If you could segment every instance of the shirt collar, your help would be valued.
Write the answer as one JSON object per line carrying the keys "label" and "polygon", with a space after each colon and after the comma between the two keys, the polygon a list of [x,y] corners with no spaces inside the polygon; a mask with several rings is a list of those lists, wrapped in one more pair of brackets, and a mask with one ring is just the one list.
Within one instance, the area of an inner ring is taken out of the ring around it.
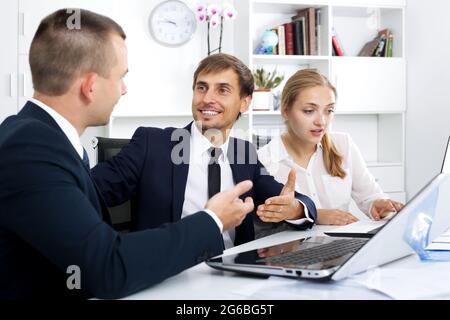
{"label": "shirt collar", "polygon": [[[284,160],[292,160],[292,158],[288,153],[284,144],[282,140],[281,135],[276,135],[278,136],[273,137],[269,144],[269,148],[270,154],[272,158],[275,162],[280,162]],[[315,154],[319,148],[323,149],[322,142],[318,142]]]}
{"label": "shirt collar", "polygon": [[49,114],[55,121],[64,133],[74,148],[81,158],[83,158],[83,147],[81,143],[80,138],[77,131],[73,125],[66,119],[56,111],[42,102],[34,98],[30,98],[29,101],[41,108]]}
{"label": "shirt collar", "polygon": [[[195,122],[193,122],[191,126],[191,143],[192,147],[191,152],[196,155],[199,156],[203,155],[204,153],[208,151],[208,149],[212,147],[216,147],[201,133],[199,129],[195,124]],[[221,157],[225,157],[225,154],[226,156],[228,150],[229,140],[230,135],[228,135],[228,136],[224,144],[223,144],[219,147],[222,151],[222,153]]]}

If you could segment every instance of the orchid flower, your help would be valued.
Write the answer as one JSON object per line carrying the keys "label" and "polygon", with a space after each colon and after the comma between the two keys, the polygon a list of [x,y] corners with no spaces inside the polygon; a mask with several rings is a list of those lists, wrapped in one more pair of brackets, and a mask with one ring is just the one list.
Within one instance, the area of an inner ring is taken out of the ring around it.
{"label": "orchid flower", "polygon": [[225,3],[224,5],[223,12],[223,16],[225,20],[231,20],[236,18],[237,14],[237,10],[229,3]]}
{"label": "orchid flower", "polygon": [[[223,28],[223,21],[236,19],[237,11],[233,5],[229,2],[225,2],[222,6],[218,4],[209,4],[207,5],[200,3],[196,6],[196,11],[197,19],[201,22],[207,22],[207,35],[208,55],[209,55],[215,52],[221,52]],[[211,50],[210,43],[210,37],[211,29],[217,29],[220,25],[219,46],[215,49]]]}
{"label": "orchid flower", "polygon": [[215,4],[209,4],[206,10],[208,16],[212,18],[212,17],[217,15],[217,16],[221,15],[221,7]]}
{"label": "orchid flower", "polygon": [[218,27],[220,23],[220,19],[219,15],[215,14],[216,15],[212,15],[210,19],[210,24],[212,28],[216,28]]}

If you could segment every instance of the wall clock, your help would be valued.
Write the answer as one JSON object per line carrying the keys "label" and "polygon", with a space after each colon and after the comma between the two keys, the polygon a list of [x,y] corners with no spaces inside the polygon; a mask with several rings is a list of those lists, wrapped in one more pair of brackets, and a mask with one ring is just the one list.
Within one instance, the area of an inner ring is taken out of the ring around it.
{"label": "wall clock", "polygon": [[152,36],[157,42],[163,45],[171,47],[181,46],[191,39],[196,29],[196,18],[195,14],[184,2],[177,0],[167,0],[155,6],[150,15],[149,20],[149,29]]}

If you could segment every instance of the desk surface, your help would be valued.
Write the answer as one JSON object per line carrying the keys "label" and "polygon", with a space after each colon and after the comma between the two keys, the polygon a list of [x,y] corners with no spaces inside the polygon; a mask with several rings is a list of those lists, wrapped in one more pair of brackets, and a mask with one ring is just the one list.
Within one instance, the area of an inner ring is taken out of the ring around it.
{"label": "desk surface", "polygon": [[[370,288],[370,282],[361,280],[368,280],[370,271],[358,275],[359,279],[347,279],[339,281],[319,282],[278,277],[262,278],[245,276],[230,272],[216,270],[203,263],[201,263],[152,287],[130,296],[125,299],[159,299],[182,300],[196,299],[209,300],[270,299],[315,299],[390,299],[390,296]],[[414,254],[383,266],[377,270],[377,280],[381,281],[379,272],[386,270],[386,277],[381,280],[386,281],[400,274],[408,274],[408,272],[416,272],[421,275],[433,273],[425,270],[432,268],[440,268],[433,271],[434,275],[444,269],[449,271],[445,279],[439,278],[439,288],[429,288],[428,296],[422,297],[406,292],[403,296],[401,292],[396,296],[404,299],[415,298],[428,298],[431,292],[437,292],[439,298],[450,298],[450,263],[446,262],[442,264],[427,265],[419,260]],[[327,226],[315,226],[311,231],[286,231],[260,239],[229,249],[224,253],[230,253],[255,249],[261,247],[298,239],[302,237],[320,234],[333,227]],[[422,291],[423,284],[418,281],[416,290],[410,286],[404,289],[411,291]],[[434,281],[425,277],[416,277],[427,284]],[[443,283],[447,283],[448,292],[442,292]]]}

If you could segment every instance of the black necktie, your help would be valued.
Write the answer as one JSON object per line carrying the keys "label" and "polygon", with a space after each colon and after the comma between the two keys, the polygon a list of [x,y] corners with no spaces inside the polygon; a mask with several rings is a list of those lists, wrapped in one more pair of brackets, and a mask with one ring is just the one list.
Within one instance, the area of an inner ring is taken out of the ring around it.
{"label": "black necktie", "polygon": [[83,157],[82,159],[83,163],[88,170],[89,171],[90,171],[90,167],[88,155],[85,149],[83,147]]}
{"label": "black necktie", "polygon": [[210,198],[216,194],[220,192],[221,182],[220,166],[218,162],[218,159],[223,151],[219,148],[215,148],[211,147],[208,151],[210,156],[210,160],[208,166],[208,198]]}

